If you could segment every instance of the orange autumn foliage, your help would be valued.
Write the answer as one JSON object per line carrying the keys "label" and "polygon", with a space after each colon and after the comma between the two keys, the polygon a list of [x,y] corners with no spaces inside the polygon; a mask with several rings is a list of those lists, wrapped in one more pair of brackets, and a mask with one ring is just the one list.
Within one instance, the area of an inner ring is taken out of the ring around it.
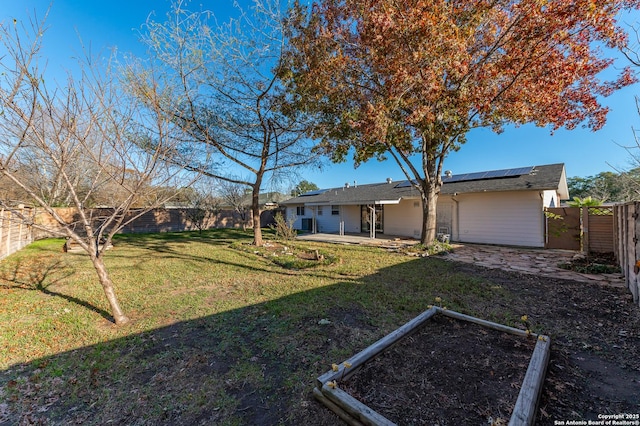
{"label": "orange autumn foliage", "polygon": [[[498,0],[317,0],[307,7],[297,5],[292,11],[287,69],[283,76],[298,107],[317,117],[315,136],[323,138],[323,151],[337,161],[343,161],[353,147],[355,164],[391,154],[422,195],[425,217],[422,242],[430,242],[435,235],[435,203],[440,189],[443,160],[450,151],[460,149],[470,128],[488,127],[498,132],[506,125],[532,123],[555,130],[562,127],[571,129],[583,124],[596,131],[604,125],[608,110],[601,99],[636,80],[628,67],[610,81],[600,81],[600,73],[612,66],[613,60],[605,55],[607,48],[623,48],[628,36],[615,19],[622,9],[639,8],[640,0],[528,0],[520,1]],[[417,167],[409,159],[417,153],[422,165]]]}

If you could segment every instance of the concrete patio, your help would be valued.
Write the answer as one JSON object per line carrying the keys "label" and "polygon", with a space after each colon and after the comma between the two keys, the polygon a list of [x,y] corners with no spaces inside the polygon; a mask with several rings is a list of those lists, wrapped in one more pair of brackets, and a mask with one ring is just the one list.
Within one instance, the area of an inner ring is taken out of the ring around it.
{"label": "concrete patio", "polygon": [[336,234],[320,233],[310,234],[302,234],[297,236],[298,241],[299,240],[322,242],[341,244],[354,244],[376,246],[392,248],[397,248],[417,244],[420,242],[415,239],[404,237],[394,236],[383,234],[377,234],[375,238],[371,239],[368,233],[358,234],[348,234],[342,235]]}

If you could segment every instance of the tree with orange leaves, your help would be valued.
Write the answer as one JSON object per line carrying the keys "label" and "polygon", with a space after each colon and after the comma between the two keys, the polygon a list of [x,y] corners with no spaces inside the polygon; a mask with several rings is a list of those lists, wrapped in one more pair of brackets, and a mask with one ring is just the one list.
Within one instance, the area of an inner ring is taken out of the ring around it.
{"label": "tree with orange leaves", "polygon": [[[627,41],[627,34],[617,23],[616,14],[624,9],[639,8],[639,0],[522,0],[317,0],[308,6],[296,5],[292,11],[287,69],[283,76],[298,108],[316,116],[314,135],[323,138],[322,149],[335,161],[344,161],[353,148],[355,164],[390,155],[421,194],[423,209],[422,243],[430,243],[435,238],[436,206],[442,183],[443,163],[449,152],[459,150],[471,128],[488,127],[499,133],[508,124],[534,123],[539,126],[571,129],[583,124],[595,131],[604,125],[608,109],[599,102],[601,98],[635,81],[630,69],[624,69],[614,81],[601,81],[597,74],[613,65],[601,47],[622,49]],[[416,155],[421,159],[419,166],[412,161]]]}

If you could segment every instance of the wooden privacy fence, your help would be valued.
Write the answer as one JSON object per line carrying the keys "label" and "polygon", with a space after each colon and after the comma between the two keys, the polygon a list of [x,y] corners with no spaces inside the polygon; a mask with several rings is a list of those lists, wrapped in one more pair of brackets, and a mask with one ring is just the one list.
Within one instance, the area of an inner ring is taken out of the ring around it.
{"label": "wooden privacy fence", "polygon": [[[153,209],[146,212],[128,224],[122,229],[121,233],[145,233],[168,232],[191,230],[197,228],[188,209]],[[74,208],[56,208],[56,213],[67,223],[74,227],[76,231],[82,233],[82,227],[78,210]],[[203,224],[204,229],[214,227],[216,223],[233,227],[241,223],[241,219],[230,212],[222,217],[210,217]],[[113,214],[113,210],[106,208],[98,208],[84,211],[90,217],[95,230],[107,218]],[[48,229],[53,230],[61,229],[59,225],[49,214],[41,211],[37,218],[39,224]],[[38,231],[36,239],[46,238],[54,235],[45,231]],[[140,213],[132,209],[125,217],[125,221],[129,221]]]}
{"label": "wooden privacy fence", "polygon": [[[186,208],[158,208],[146,212],[128,224],[122,229],[121,233],[149,233],[186,231],[198,229],[195,219],[194,210]],[[252,221],[249,213],[243,218],[237,211],[229,209],[222,209],[207,216],[201,225],[203,229],[252,227]],[[68,223],[78,223],[77,227],[80,232],[81,227],[77,210],[73,208],[56,208],[57,213]],[[93,226],[98,227],[103,219],[112,215],[112,209],[92,209],[85,212],[93,217]],[[37,217],[38,223],[52,230],[58,227],[57,223],[48,213],[40,212]],[[274,210],[266,210],[261,213],[261,227],[265,227],[274,222]],[[52,233],[38,232],[36,239],[51,237]],[[140,213],[132,209],[124,220],[128,220]]]}
{"label": "wooden privacy fence", "polygon": [[549,208],[545,209],[546,231],[546,248],[574,250],[581,250],[586,253],[615,253],[615,212],[613,206],[599,206],[597,207],[569,207]]}
{"label": "wooden privacy fence", "polygon": [[32,227],[24,223],[23,217],[33,218],[35,214],[35,210],[25,207],[21,207],[10,211],[4,209],[0,210],[0,260],[18,251],[35,240]]}
{"label": "wooden privacy fence", "polygon": [[[35,240],[58,236],[54,233],[59,227],[56,221],[47,213],[40,209],[22,207],[11,210],[0,209],[0,260],[18,251]],[[175,209],[154,209],[145,213],[123,228],[122,233],[142,233],[173,232],[193,230],[197,229],[192,209],[179,208]],[[222,209],[208,216],[202,225],[203,229],[220,228],[239,228],[243,226],[252,227],[250,214],[244,219],[236,211],[229,209]],[[73,208],[56,208],[57,212],[67,223],[79,223],[77,210]],[[112,209],[94,209],[88,211],[94,219],[94,226],[99,225],[101,219],[111,214]],[[266,210],[261,213],[261,227],[266,227],[273,223],[276,210]],[[30,225],[34,223],[50,230],[49,232]],[[128,217],[132,217],[137,213],[133,210]],[[82,226],[78,224],[76,229],[81,232]]]}
{"label": "wooden privacy fence", "polygon": [[615,251],[617,259],[625,277],[626,285],[633,295],[634,303],[640,303],[640,202],[635,201],[614,206],[615,218],[615,228],[616,242]]}
{"label": "wooden privacy fence", "polygon": [[614,223],[615,219],[614,206],[601,206],[599,207],[589,207],[583,208],[583,222],[585,215],[584,211],[586,210],[586,225],[583,226],[585,237],[583,237],[585,246],[585,251],[599,253],[615,253],[615,228]]}

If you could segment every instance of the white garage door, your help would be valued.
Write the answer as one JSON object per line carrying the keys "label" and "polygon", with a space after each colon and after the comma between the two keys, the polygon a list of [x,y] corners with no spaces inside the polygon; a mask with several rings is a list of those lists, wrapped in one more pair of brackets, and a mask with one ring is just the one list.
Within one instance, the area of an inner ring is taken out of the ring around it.
{"label": "white garage door", "polygon": [[536,247],[544,247],[543,216],[542,201],[537,191],[529,192],[503,192],[471,194],[460,194],[456,197],[458,201],[458,211],[459,233],[458,238],[460,242]]}

